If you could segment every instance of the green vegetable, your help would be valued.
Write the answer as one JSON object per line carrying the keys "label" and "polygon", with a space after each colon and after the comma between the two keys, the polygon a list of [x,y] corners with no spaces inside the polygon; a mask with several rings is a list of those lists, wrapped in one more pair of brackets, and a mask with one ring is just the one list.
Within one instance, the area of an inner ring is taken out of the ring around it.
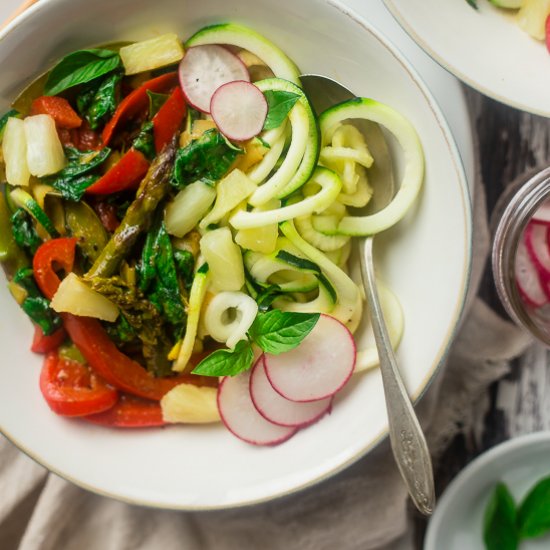
{"label": "green vegetable", "polygon": [[26,297],[21,305],[24,312],[31,318],[33,322],[39,325],[45,335],[50,335],[62,326],[62,321],[59,315],[55,311],[50,308],[50,303],[40,292],[35,282],[32,269],[28,268],[22,268],[14,275],[13,282],[23,288],[26,293]]}
{"label": "green vegetable", "polygon": [[477,10],[478,8],[477,4],[477,0],[466,0],[467,3],[473,8]]}
{"label": "green vegetable", "polygon": [[321,314],[285,312],[275,309],[265,313],[259,313],[249,330],[248,334],[253,341],[265,352],[277,355],[293,349],[299,345],[305,337],[309,334],[316,324]]}
{"label": "green vegetable", "polygon": [[520,505],[518,511],[517,520],[519,532],[521,538],[532,538],[540,536],[550,530],[550,476],[539,481],[529,492]]}
{"label": "green vegetable", "polygon": [[487,550],[513,550],[517,549],[519,543],[516,522],[516,510],[514,500],[507,487],[504,483],[499,483],[495,488],[485,512],[483,534],[484,540]]}
{"label": "green vegetable", "polygon": [[264,95],[268,104],[268,113],[263,128],[265,131],[279,127],[284,121],[292,108],[299,99],[299,95],[295,93],[281,90],[265,90]]}
{"label": "green vegetable", "polygon": [[92,207],[85,202],[67,202],[65,205],[65,222],[70,235],[78,238],[78,245],[84,256],[92,262],[98,257],[101,251],[106,245],[109,239],[107,232]]}
{"label": "green vegetable", "polygon": [[219,132],[215,129],[209,129],[198,139],[193,141],[185,147],[177,151],[173,176],[173,185],[178,189],[197,180],[213,185],[225,175],[237,156],[243,152],[240,148],[235,147]]}
{"label": "green vegetable", "polygon": [[65,147],[65,154],[68,160],[68,164],[63,170],[51,177],[45,179],[45,182],[59,191],[65,199],[76,202],[80,200],[88,187],[89,187],[99,179],[99,175],[91,172],[95,171],[109,156],[111,152],[110,148],[106,147],[98,151],[90,151],[82,152],[72,147]]}
{"label": "green vegetable", "polygon": [[38,235],[34,227],[31,216],[23,209],[19,207],[11,217],[12,232],[15,242],[21,249],[30,251],[33,255],[42,243],[41,239]]}
{"label": "green vegetable", "polygon": [[160,109],[164,103],[165,103],[169,96],[168,94],[157,93],[150,91],[152,90],[147,90],[147,94],[149,98],[149,119],[151,120],[156,114]]}
{"label": "green vegetable", "polygon": [[250,343],[244,340],[238,342],[233,350],[217,350],[200,362],[191,373],[206,376],[233,376],[238,374],[251,368],[254,358],[253,350]]}
{"label": "green vegetable", "polygon": [[88,49],[74,52],[65,57],[53,68],[49,74],[46,82],[44,91],[45,95],[56,95],[68,89],[80,84],[84,84],[109,73],[121,66],[120,56],[115,51],[104,49]]}
{"label": "green vegetable", "polygon": [[119,84],[124,74],[118,71],[99,81],[92,81],[86,87],[76,98],[76,103],[78,111],[88,122],[92,129],[96,130],[100,127],[113,115],[118,103],[118,96]]}
{"label": "green vegetable", "polygon": [[155,157],[156,153],[154,137],[153,132],[153,122],[146,122],[141,128],[139,133],[133,142],[133,147],[137,150],[141,152],[147,159],[151,160]]}
{"label": "green vegetable", "polygon": [[113,275],[126,255],[130,253],[140,234],[149,228],[154,214],[160,201],[166,196],[170,188],[170,180],[175,152],[175,145],[177,137],[175,137],[171,144],[163,149],[152,163],[137,192],[136,197],[127,210],[125,216],[87,275],[89,277],[108,277]]}
{"label": "green vegetable", "polygon": [[174,257],[177,272],[181,279],[186,290],[189,292],[193,282],[194,274],[195,258],[191,252],[186,250],[182,250],[174,249]]}
{"label": "green vegetable", "polygon": [[275,299],[281,295],[281,291],[279,285],[271,285],[266,288],[262,289],[255,298],[258,305],[259,312],[264,312],[268,311],[272,304]]}
{"label": "green vegetable", "polygon": [[84,365],[88,364],[79,349],[72,343],[65,343],[58,348],[59,357],[64,359],[78,362]]}
{"label": "green vegetable", "polygon": [[11,198],[17,206],[22,208],[36,220],[48,233],[51,237],[55,238],[59,236],[52,222],[33,197],[21,188],[17,186],[11,193]]}
{"label": "green vegetable", "polygon": [[27,265],[29,261],[24,251],[18,245],[15,239],[12,227],[12,223],[11,219],[12,213],[7,201],[6,196],[4,192],[0,192],[0,261],[6,270],[8,275]]}

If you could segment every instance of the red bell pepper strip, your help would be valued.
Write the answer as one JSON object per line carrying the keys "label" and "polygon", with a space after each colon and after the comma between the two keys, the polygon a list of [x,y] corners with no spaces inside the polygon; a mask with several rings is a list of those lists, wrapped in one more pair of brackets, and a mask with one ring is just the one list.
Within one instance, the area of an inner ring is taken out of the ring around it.
{"label": "red bell pepper strip", "polygon": [[82,124],[82,120],[74,110],[65,98],[54,96],[42,96],[35,99],[32,103],[30,109],[30,115],[45,114],[51,116],[54,120],[58,128],[69,129],[79,128]]}
{"label": "red bell pepper strip", "polygon": [[146,82],[139,87],[124,98],[118,106],[113,116],[104,128],[102,135],[103,141],[103,145],[107,146],[112,138],[116,129],[119,124],[132,118],[147,109],[149,102],[147,91],[151,91],[157,93],[162,93],[170,90],[178,84],[177,72],[171,72],[160,76]]}
{"label": "red bell pepper strip", "polygon": [[85,190],[87,194],[109,194],[126,190],[137,187],[147,172],[149,166],[149,162],[143,154],[132,147],[124,155],[124,156],[97,181]]}
{"label": "red bell pepper strip", "polygon": [[118,392],[103,381],[86,366],[76,361],[59,357],[57,351],[46,354],[40,377],[40,389],[49,407],[57,414],[67,416],[83,416],[103,412],[113,407],[118,400]]}
{"label": "red bell pepper strip", "polygon": [[84,419],[92,423],[104,426],[119,428],[135,428],[156,427],[165,425],[166,423],[163,418],[161,406],[158,401],[145,400],[134,396],[123,394],[115,406],[101,413],[84,417]]}
{"label": "red bell pepper strip", "polygon": [[153,118],[155,146],[156,152],[159,153],[172,139],[176,132],[182,124],[187,112],[185,101],[181,87],[177,86]]}
{"label": "red bell pepper strip", "polygon": [[56,272],[56,269],[62,269],[67,273],[71,272],[73,268],[77,238],[65,238],[47,240],[38,248],[33,258],[33,271],[36,282],[45,297],[51,300],[57,291],[60,283],[60,279]]}
{"label": "red bell pepper strip", "polygon": [[[93,318],[80,317],[69,314],[62,314],[65,329],[94,372],[100,376],[108,383],[128,393],[148,399],[159,401],[170,389],[183,382],[201,385],[216,385],[216,378],[184,374],[168,378],[156,378],[149,373],[139,364],[121,352],[111,340],[99,322]],[[55,295],[61,281],[54,269],[54,265],[62,268],[69,273],[73,266],[76,242],[75,238],[59,238],[44,242],[36,251],[33,261],[34,273],[37,284],[45,296],[50,299]]]}
{"label": "red bell pepper strip", "polygon": [[65,331],[62,327],[50,335],[45,335],[39,325],[35,325],[35,330],[33,340],[31,347],[31,352],[45,354],[55,350],[64,342],[67,336]]}

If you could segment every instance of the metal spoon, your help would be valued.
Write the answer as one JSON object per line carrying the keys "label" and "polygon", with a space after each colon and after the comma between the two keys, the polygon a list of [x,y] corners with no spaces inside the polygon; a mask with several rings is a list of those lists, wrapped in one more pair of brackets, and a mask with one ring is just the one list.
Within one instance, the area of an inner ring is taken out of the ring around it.
{"label": "metal spoon", "polygon": [[[402,380],[385,323],[377,292],[373,260],[373,237],[369,236],[359,243],[360,258],[362,278],[366,293],[379,358],[388,417],[390,442],[397,465],[414,503],[421,513],[428,515],[432,513],[435,503],[435,494],[431,459],[425,438]],[[380,127],[375,123],[363,120],[358,120],[353,122],[363,134],[375,162],[369,170],[369,182],[374,190],[373,197],[364,213],[369,214],[380,210],[390,202],[395,194],[392,162],[387,144]],[[302,75],[301,80],[305,91],[315,110],[319,113],[339,102],[356,97],[351,92],[334,80],[318,75]]]}

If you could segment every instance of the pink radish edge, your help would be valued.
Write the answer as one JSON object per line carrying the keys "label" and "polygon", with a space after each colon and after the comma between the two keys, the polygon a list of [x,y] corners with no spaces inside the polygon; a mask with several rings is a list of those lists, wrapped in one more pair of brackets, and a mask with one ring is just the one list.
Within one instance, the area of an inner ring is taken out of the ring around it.
{"label": "pink radish edge", "polygon": [[522,238],[518,244],[514,269],[516,285],[521,296],[527,305],[534,307],[540,307],[549,301],[541,283],[538,272],[531,260],[525,243]]}
{"label": "pink radish edge", "polygon": [[[246,66],[240,58],[227,49],[220,45],[203,45],[189,48],[180,63],[178,70],[180,85],[186,100],[192,107],[208,114],[213,93],[222,85],[236,80],[249,81],[250,77]],[[212,70],[211,63],[204,63],[207,58],[217,63],[216,70]]]}
{"label": "pink radish edge", "polygon": [[285,442],[297,432],[298,428],[277,425],[265,419],[256,409],[250,396],[249,386],[250,370],[231,377],[224,377],[218,388],[217,397],[217,404],[222,422],[231,433],[241,440],[254,445],[263,446],[272,446]]}
{"label": "pink radish edge", "polygon": [[312,425],[332,410],[333,396],[321,400],[304,403],[289,400],[280,395],[271,385],[266,373],[264,357],[262,355],[253,367],[250,378],[250,393],[252,401],[259,413],[270,422],[283,426],[302,428]]}
{"label": "pink radish edge", "polygon": [[[352,376],[355,367],[356,357],[356,346],[351,332],[338,320],[322,313],[316,326],[297,348],[279,355],[265,354],[264,358],[266,374],[272,386],[281,396],[292,401],[305,403],[322,399],[332,396],[342,389]],[[336,364],[340,370],[339,376],[334,376],[336,372]],[[325,370],[319,371],[323,366]]]}
{"label": "pink radish edge", "polygon": [[237,80],[221,85],[212,96],[210,106],[210,113],[219,130],[228,138],[235,141],[245,141],[259,134],[262,130],[268,111],[268,105],[264,95],[255,85],[247,81]]}

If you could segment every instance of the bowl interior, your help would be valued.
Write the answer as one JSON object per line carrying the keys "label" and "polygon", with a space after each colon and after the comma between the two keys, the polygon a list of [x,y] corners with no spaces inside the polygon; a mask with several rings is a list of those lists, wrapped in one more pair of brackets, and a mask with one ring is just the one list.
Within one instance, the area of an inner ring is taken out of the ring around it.
{"label": "bowl interior", "polygon": [[[94,0],[43,0],[0,38],[0,110],[5,110],[18,91],[62,55],[81,47],[122,39],[142,39],[170,29],[184,38],[206,24],[231,20],[251,26],[282,47],[305,73],[325,74],[358,93],[389,104],[407,116],[416,127],[426,152],[426,183],[419,202],[400,225],[375,239],[379,274],[401,299],[407,325],[398,356],[406,384],[415,399],[424,390],[443,358],[460,316],[469,277],[471,225],[468,191],[457,152],[445,122],[419,77],[376,32],[351,16],[335,2],[281,0],[275,4],[267,0],[210,1],[198,3],[187,0]],[[37,382],[41,359],[30,352],[31,326],[5,288],[5,278],[0,274],[0,345],[3,350],[0,374],[0,430],[41,463],[83,487],[132,502],[170,508],[203,509],[242,505],[289,493],[327,477],[364,455],[386,432],[386,418],[381,380],[377,371],[355,378],[339,397],[332,414],[277,448],[255,448],[238,441],[221,426],[198,427],[176,426],[158,430],[125,432],[109,430],[54,416],[41,398]]]}
{"label": "bowl interior", "polygon": [[543,42],[535,40],[525,33],[516,23],[514,10],[499,9],[492,5],[489,0],[478,0],[478,11],[471,8],[465,0],[383,0],[402,26],[423,49],[444,67],[460,79],[482,93],[511,106],[543,116],[550,116],[550,104],[546,91],[550,85],[550,56]]}

